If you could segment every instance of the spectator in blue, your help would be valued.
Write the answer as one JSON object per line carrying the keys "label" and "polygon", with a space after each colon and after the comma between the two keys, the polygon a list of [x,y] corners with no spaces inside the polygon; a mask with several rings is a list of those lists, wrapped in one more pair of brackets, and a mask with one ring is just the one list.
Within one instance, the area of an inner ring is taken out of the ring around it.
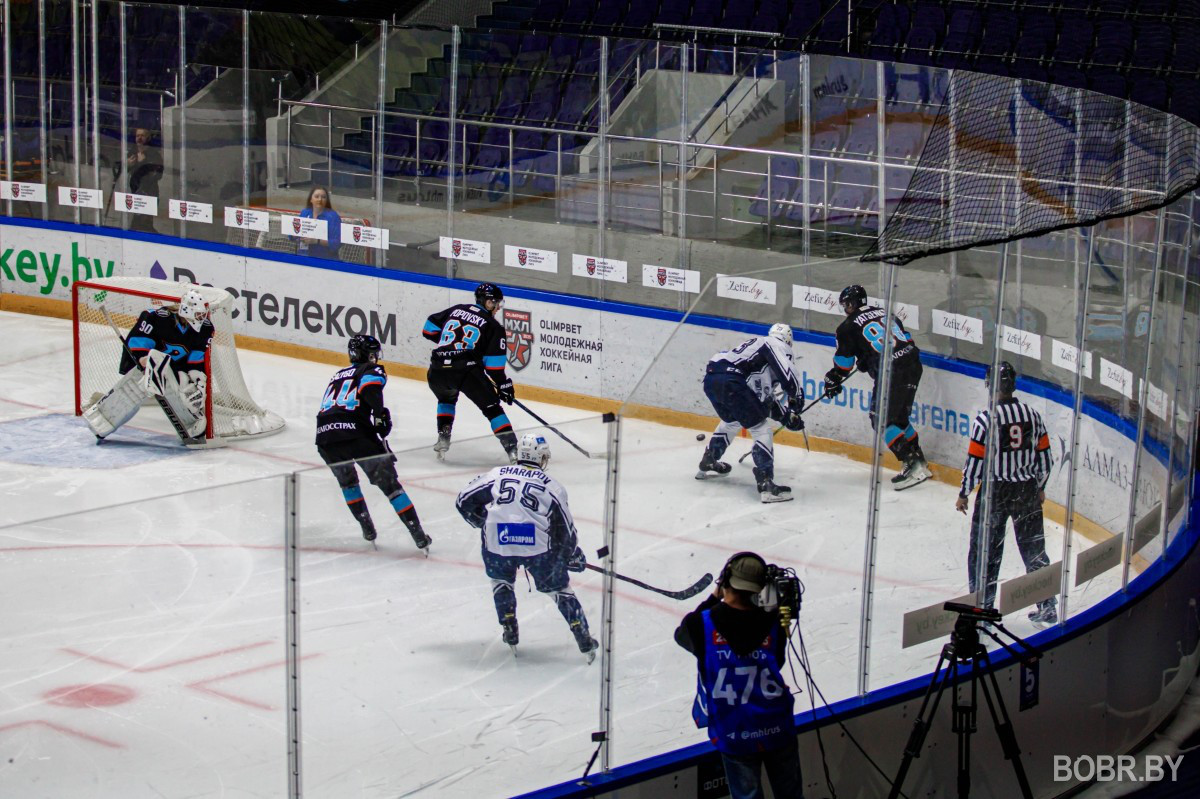
{"label": "spectator in blue", "polygon": [[300,213],[300,217],[326,220],[328,241],[324,242],[314,239],[301,238],[297,247],[297,253],[326,259],[337,260],[341,242],[340,217],[333,207],[329,192],[323,187],[317,186],[312,188],[308,196],[306,206]]}

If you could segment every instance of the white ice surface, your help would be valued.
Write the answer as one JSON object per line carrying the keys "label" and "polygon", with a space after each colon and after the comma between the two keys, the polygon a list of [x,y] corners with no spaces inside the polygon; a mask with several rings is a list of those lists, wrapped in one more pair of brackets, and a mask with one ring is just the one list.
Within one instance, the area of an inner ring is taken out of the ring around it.
{"label": "white ice surface", "polygon": [[[393,377],[386,389],[400,476],[434,541],[430,558],[420,557],[379,491],[363,483],[380,535],[378,551],[364,542],[312,443],[314,413],[332,366],[249,352],[240,353],[252,396],[287,419],[289,428],[275,437],[122,467],[104,465],[147,447],[174,446],[158,409],[142,409],[131,426],[163,435],[144,442],[93,444],[81,420],[51,416],[73,412],[70,328],[61,320],[0,312],[0,456],[21,449],[25,463],[0,460],[0,704],[0,795],[17,797],[280,796],[287,786],[284,578],[284,473],[309,468],[299,478],[301,705],[305,795],[316,797],[502,796],[570,779],[582,773],[598,723],[600,661],[586,666],[551,601],[518,585],[521,643],[516,657],[501,643],[475,533],[455,514],[453,497],[470,478],[500,462],[503,455],[479,413],[463,399],[450,456],[444,464],[434,458],[434,399],[424,384]],[[630,420],[623,424],[617,570],[657,585],[681,589],[743,549],[796,568],[807,586],[801,622],[819,684],[831,702],[854,694],[869,470],[863,464],[785,446],[777,449],[777,479],[794,487],[798,500],[773,506],[757,503],[748,461],[723,480],[694,481],[700,450],[695,431]],[[872,689],[930,670],[939,644],[899,649],[900,614],[966,592],[966,520],[953,510],[955,487],[931,482],[904,493],[882,491],[871,671]],[[671,639],[681,615],[694,607],[618,583],[615,619],[613,766],[703,740],[690,721],[695,664]],[[605,461],[585,459],[551,435],[552,471],[568,488],[583,548],[592,556],[603,540]],[[605,451],[606,425],[585,411],[532,402],[531,407],[595,454]],[[598,637],[602,576],[590,571],[571,579]],[[58,463],[74,452],[87,467],[28,465],[41,451]],[[1071,602],[1078,609],[1104,595],[1104,587],[1087,585]],[[1001,577],[1024,572],[1010,539]],[[1047,524],[1047,547],[1053,561],[1061,550],[1061,529]],[[62,431],[54,441],[20,439],[42,428]],[[1021,611],[1009,623],[1020,635],[1034,632]],[[534,424],[515,406],[510,413],[518,432]],[[726,459],[736,461],[747,445],[738,440]]]}

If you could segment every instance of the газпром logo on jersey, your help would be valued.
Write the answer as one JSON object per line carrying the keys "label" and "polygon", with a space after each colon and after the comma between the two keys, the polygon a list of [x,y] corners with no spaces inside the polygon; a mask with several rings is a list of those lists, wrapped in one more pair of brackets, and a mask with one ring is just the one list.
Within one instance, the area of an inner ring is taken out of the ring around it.
{"label": "\u0433\u0430\u0437\u043f\u0440\u043e\u043c logo on jersey", "polygon": [[503,321],[506,339],[507,361],[514,371],[519,371],[530,364],[532,353],[532,346],[534,339],[532,333],[532,317],[531,312],[521,311],[505,308],[503,312]]}
{"label": "\u0433\u0430\u0437\u043f\u0440\u043e\u043c logo on jersey", "polygon": [[502,523],[497,526],[497,540],[500,545],[509,545],[532,546],[536,544],[536,537],[534,525],[530,523]]}

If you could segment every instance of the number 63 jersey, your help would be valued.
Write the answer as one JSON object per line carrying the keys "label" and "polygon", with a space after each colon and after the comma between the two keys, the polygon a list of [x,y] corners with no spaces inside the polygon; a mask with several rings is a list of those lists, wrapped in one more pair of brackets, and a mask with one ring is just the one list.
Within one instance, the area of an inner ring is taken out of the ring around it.
{"label": "number 63 jersey", "polygon": [[367,437],[375,439],[376,435],[371,412],[381,413],[384,407],[383,390],[387,380],[384,368],[377,364],[364,363],[349,365],[335,373],[329,382],[317,415],[316,445],[320,446]]}
{"label": "number 63 jersey", "polygon": [[481,529],[485,550],[496,555],[510,557],[529,557],[551,551],[569,554],[576,547],[576,529],[569,509],[566,489],[555,479],[536,467],[519,464],[499,467],[474,479],[460,494],[457,501],[458,510],[468,522]]}

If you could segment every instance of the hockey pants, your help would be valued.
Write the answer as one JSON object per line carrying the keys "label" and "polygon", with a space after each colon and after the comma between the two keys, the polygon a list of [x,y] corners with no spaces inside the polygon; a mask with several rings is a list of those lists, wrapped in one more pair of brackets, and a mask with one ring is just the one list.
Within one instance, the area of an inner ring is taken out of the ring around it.
{"label": "hockey pants", "polygon": [[774,429],[769,418],[769,409],[749,387],[743,374],[711,371],[704,378],[704,391],[721,421],[709,439],[708,448],[715,461],[723,455],[734,437],[744,428],[748,431],[753,440],[752,457],[758,474],[770,479],[774,479],[773,435]]}
{"label": "hockey pants", "polygon": [[492,431],[507,452],[515,449],[517,441],[510,422],[502,409],[495,386],[479,367],[440,369],[431,367],[427,374],[428,385],[437,399],[437,421],[438,435],[449,437],[453,427],[459,395],[464,394],[477,406],[489,421]]}
{"label": "hockey pants", "polygon": [[[887,422],[884,432],[884,443],[902,464],[914,457],[924,459],[917,432],[910,422],[910,417],[923,370],[918,357],[910,354],[893,366],[885,416]],[[873,407],[869,414],[872,430],[877,426],[877,412]],[[874,396],[880,396],[876,389]]]}
{"label": "hockey pants", "polygon": [[518,570],[523,567],[532,578],[538,591],[552,596],[560,613],[573,630],[580,624],[585,634],[588,628],[586,617],[579,601],[570,586],[565,556],[553,551],[527,557],[514,557],[497,555],[488,551],[485,546],[481,550],[486,572],[492,583],[493,597],[498,619],[502,624],[506,618],[516,618],[516,597],[514,585]]}
{"label": "hockey pants", "polygon": [[[983,607],[994,607],[998,576],[1002,559],[1008,518],[1012,519],[1018,548],[1027,573],[1049,565],[1044,542],[1043,515],[1037,480],[1020,482],[996,481],[989,512],[986,572],[984,595],[976,601]],[[981,523],[983,499],[987,486],[986,482],[980,489],[975,499],[968,556],[969,584],[970,591],[977,591],[980,552],[983,548]],[[1039,609],[1057,606],[1056,598],[1038,603]]]}

